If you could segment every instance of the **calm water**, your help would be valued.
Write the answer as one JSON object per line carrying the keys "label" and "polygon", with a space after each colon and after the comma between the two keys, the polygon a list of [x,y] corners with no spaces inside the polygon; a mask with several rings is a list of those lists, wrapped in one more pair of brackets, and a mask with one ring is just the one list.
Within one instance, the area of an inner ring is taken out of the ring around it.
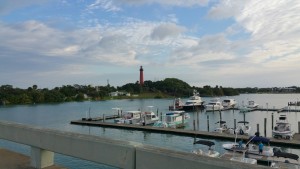
{"label": "calm water", "polygon": [[[80,119],[83,117],[90,116],[92,117],[113,114],[112,108],[119,107],[125,110],[148,110],[147,106],[156,106],[152,109],[159,112],[168,112],[168,106],[174,101],[170,99],[146,99],[144,100],[117,100],[93,102],[78,102],[58,104],[27,105],[17,106],[4,106],[0,107],[0,119],[15,122],[48,128],[87,134],[100,136],[115,139],[140,142],[145,144],[188,152],[195,148],[202,148],[202,145],[192,145],[194,138],[164,134],[152,133],[141,131],[134,131],[106,128],[71,125],[69,121]],[[289,101],[298,101],[300,98],[300,94],[245,94],[229,98],[235,98],[240,106],[247,103],[248,100],[253,100],[262,107],[275,108],[281,108],[286,106]],[[266,111],[247,112],[245,117],[252,128],[252,135],[256,130],[256,125],[260,124],[260,133],[263,134],[264,118],[267,118],[267,136],[271,137],[271,118],[273,112],[274,118],[274,124],[279,115],[277,112]],[[207,115],[209,118],[210,131],[214,130],[216,126],[215,122],[220,121],[220,114],[217,112],[199,112],[197,113],[190,113],[191,117],[189,124],[185,129],[188,130],[193,129],[192,122],[199,117],[199,126],[196,130],[207,131]],[[58,154],[55,154],[55,163],[71,169],[98,168],[114,168],[107,166],[101,165]],[[243,120],[243,114],[236,111],[230,111],[224,111],[221,113],[222,119],[227,122],[228,127],[233,127],[235,118],[238,121]],[[0,147],[4,147],[24,154],[29,155],[30,151],[29,147],[11,142],[0,140]],[[300,121],[300,113],[287,112],[288,119],[291,124],[294,131],[298,132],[298,121]],[[222,148],[223,141],[217,140],[211,140],[216,142],[215,149],[222,153],[225,151]],[[288,152],[300,154],[299,150],[284,148]],[[207,103],[211,98],[203,98]],[[294,105],[291,109],[297,109]],[[221,97],[220,99],[225,99]]]}

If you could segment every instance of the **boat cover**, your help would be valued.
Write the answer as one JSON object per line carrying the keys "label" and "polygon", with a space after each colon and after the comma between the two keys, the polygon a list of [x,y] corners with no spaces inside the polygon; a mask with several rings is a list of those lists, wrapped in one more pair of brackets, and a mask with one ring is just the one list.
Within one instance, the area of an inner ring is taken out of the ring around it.
{"label": "boat cover", "polygon": [[196,144],[201,144],[206,145],[210,147],[214,145],[215,145],[215,143],[211,141],[205,140],[199,140],[193,143]]}
{"label": "boat cover", "polygon": [[295,154],[282,152],[277,151],[279,152],[274,152],[274,156],[288,158],[296,160],[300,159],[299,158],[299,156]]}
{"label": "boat cover", "polygon": [[264,137],[251,136],[251,138],[250,136],[248,140],[251,140],[251,142],[256,142],[256,143],[260,142],[265,143],[269,143],[270,141],[268,138]]}
{"label": "boat cover", "polygon": [[248,124],[250,122],[244,121],[240,121],[237,123],[241,123]]}

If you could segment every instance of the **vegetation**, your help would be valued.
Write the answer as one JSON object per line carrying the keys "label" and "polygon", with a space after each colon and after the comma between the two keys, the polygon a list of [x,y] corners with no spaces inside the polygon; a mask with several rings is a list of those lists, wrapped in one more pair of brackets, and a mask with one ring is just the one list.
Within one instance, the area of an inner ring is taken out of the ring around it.
{"label": "vegetation", "polygon": [[[25,104],[48,103],[56,103],[76,101],[93,100],[121,99],[150,98],[184,97],[191,96],[194,89],[195,89],[199,92],[201,96],[229,96],[238,95],[241,93],[272,93],[293,92],[300,93],[300,88],[294,86],[286,88],[236,88],[238,89],[230,88],[226,88],[219,86],[212,87],[207,85],[202,88],[193,86],[193,87],[181,80],[174,78],[167,78],[163,80],[154,82],[150,81],[145,81],[143,87],[140,86],[139,82],[126,84],[115,88],[115,87],[108,85],[104,86],[78,85],[78,84],[59,87],[49,90],[48,88],[40,89],[35,85],[26,89],[15,88],[11,85],[4,85],[0,86],[0,104]],[[109,93],[118,91],[122,93],[117,96],[112,97]]]}

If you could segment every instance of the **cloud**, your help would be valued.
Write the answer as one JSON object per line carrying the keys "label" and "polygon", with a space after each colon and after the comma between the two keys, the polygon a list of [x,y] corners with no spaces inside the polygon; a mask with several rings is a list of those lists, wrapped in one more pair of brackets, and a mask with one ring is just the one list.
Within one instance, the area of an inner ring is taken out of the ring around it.
{"label": "cloud", "polygon": [[151,38],[155,40],[163,40],[167,38],[168,37],[175,37],[179,35],[186,30],[185,29],[185,28],[172,23],[165,23],[167,24],[162,24],[154,28],[152,33],[151,34]]}
{"label": "cloud", "polygon": [[211,8],[208,13],[208,17],[210,18],[217,19],[225,19],[239,15],[241,11],[248,2],[249,1],[239,0],[221,0],[220,3],[218,3],[211,7]]}
{"label": "cloud", "polygon": [[186,1],[178,0],[121,0],[123,1],[117,0],[95,0],[95,2],[89,5],[88,4],[87,10],[92,11],[92,10],[101,9],[108,12],[117,12],[122,10],[122,6],[125,5],[139,5],[156,4],[170,6],[190,7],[197,6],[203,6],[207,5],[209,0],[184,0]]}
{"label": "cloud", "polygon": [[121,8],[114,4],[112,0],[96,0],[95,2],[87,7],[88,10],[102,9],[109,12],[116,12],[121,10]]}
{"label": "cloud", "polygon": [[124,3],[136,5],[147,4],[157,3],[157,4],[173,6],[180,6],[189,7],[197,5],[198,6],[203,6],[207,4],[209,0],[184,0],[186,1],[178,0],[123,0],[122,2]]}

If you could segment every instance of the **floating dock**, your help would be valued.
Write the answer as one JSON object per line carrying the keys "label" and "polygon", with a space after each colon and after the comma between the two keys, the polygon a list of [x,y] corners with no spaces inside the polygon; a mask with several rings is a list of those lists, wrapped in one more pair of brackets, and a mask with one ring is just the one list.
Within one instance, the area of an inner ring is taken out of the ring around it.
{"label": "floating dock", "polygon": [[[181,129],[165,128],[161,128],[149,126],[145,126],[128,124],[119,124],[111,123],[96,121],[92,121],[74,120],[76,121],[71,121],[71,124],[80,125],[95,126],[102,127],[115,128],[131,130],[136,130],[152,132],[170,134],[180,135],[193,137],[197,137],[214,139],[227,140],[234,141],[235,139],[235,135],[223,133],[211,132],[201,131],[187,130]],[[296,136],[300,134],[296,134],[296,135],[293,140],[289,140],[270,138],[270,144],[274,146],[287,146],[291,147],[300,148],[300,140],[298,136]],[[250,137],[249,136],[241,135],[237,135],[237,139],[241,139],[246,140]]]}

